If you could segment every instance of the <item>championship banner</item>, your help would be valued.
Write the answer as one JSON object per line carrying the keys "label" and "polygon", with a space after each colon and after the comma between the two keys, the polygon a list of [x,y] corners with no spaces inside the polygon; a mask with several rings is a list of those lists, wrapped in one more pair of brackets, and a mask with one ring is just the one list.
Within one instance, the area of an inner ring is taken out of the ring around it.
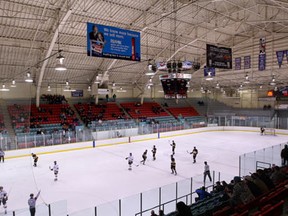
{"label": "championship banner", "polygon": [[206,44],[206,63],[207,67],[211,68],[215,68],[232,69],[232,49],[230,48],[220,47],[208,44]]}
{"label": "championship banner", "polygon": [[109,58],[136,61],[141,61],[141,47],[140,45],[141,37],[139,32],[132,31],[110,26],[106,26],[98,24],[91,23],[87,23],[87,55],[89,56]]}
{"label": "championship banner", "polygon": [[265,37],[261,38],[260,37],[259,44],[259,54],[258,69],[260,71],[262,71],[266,69],[266,41]]}
{"label": "championship banner", "polygon": [[244,69],[250,69],[251,67],[251,56],[244,56]]}
{"label": "championship banner", "polygon": [[262,71],[266,69],[266,54],[261,54],[259,55],[258,70],[261,71]]}
{"label": "championship banner", "polygon": [[236,59],[235,57],[235,70],[241,70],[241,57],[237,57]]}
{"label": "championship banner", "polygon": [[284,56],[284,52],[286,53],[286,51],[281,51],[276,51],[277,61],[280,69],[283,61]]}

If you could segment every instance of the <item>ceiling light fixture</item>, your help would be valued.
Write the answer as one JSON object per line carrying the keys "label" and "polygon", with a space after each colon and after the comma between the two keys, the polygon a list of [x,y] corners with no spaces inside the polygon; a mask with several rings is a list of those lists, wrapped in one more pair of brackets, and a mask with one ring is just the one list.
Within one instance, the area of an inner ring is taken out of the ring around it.
{"label": "ceiling light fixture", "polygon": [[2,89],[1,87],[0,91],[10,91],[10,89],[6,88],[5,84],[2,84]]}
{"label": "ceiling light fixture", "polygon": [[47,90],[49,93],[51,91],[51,87],[49,83],[48,85]]}
{"label": "ceiling light fixture", "polygon": [[156,66],[149,62],[147,68],[147,72],[146,70],[145,75],[150,76],[154,76],[156,72]]}
{"label": "ceiling light fixture", "polygon": [[270,83],[271,86],[275,86],[276,84],[276,82],[275,75],[272,75],[272,79]]}
{"label": "ceiling light fixture", "polygon": [[211,72],[209,70],[208,74],[205,79],[208,81],[210,81],[214,79],[214,77],[213,77]]}
{"label": "ceiling light fixture", "polygon": [[126,92],[128,91],[124,90],[121,86],[119,90],[117,90],[117,92],[122,93]]}
{"label": "ceiling light fixture", "polygon": [[60,24],[60,10],[59,8],[58,15],[58,26],[57,30],[58,32],[57,36],[58,42],[58,53],[59,53],[57,57],[58,62],[57,63],[55,69],[57,71],[66,71],[67,69],[67,68],[64,64],[64,59],[65,59],[63,55],[61,54],[62,50],[60,50],[60,30],[59,32]]}
{"label": "ceiling light fixture", "polygon": [[58,62],[55,67],[55,70],[60,71],[66,71],[67,69],[67,68],[64,64],[64,59],[65,59],[63,55],[62,55],[60,50],[58,50],[59,54],[57,57]]}
{"label": "ceiling light fixture", "polygon": [[89,84],[87,91],[90,92],[91,92],[91,86]]}
{"label": "ceiling light fixture", "polygon": [[16,87],[16,83],[14,79],[13,79],[11,83],[10,87]]}
{"label": "ceiling light fixture", "polygon": [[31,73],[29,72],[27,72],[25,80],[25,82],[30,83],[34,82],[33,81],[33,79],[31,77]]}
{"label": "ceiling light fixture", "polygon": [[246,84],[250,83],[249,78],[248,71],[245,76],[244,82],[242,82]]}
{"label": "ceiling light fixture", "polygon": [[98,75],[97,75],[94,83],[99,84],[101,80],[100,79]]}

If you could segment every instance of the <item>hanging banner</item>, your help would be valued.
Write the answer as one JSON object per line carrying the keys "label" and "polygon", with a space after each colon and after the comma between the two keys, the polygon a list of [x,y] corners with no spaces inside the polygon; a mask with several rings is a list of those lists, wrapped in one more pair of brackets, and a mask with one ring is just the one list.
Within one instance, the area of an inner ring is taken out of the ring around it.
{"label": "hanging banner", "polygon": [[244,56],[244,69],[250,69],[251,67],[251,56]]}
{"label": "hanging banner", "polygon": [[286,53],[286,51],[281,51],[276,51],[277,61],[280,69],[283,61],[284,56],[284,52]]}
{"label": "hanging banner", "polygon": [[258,69],[260,71],[262,71],[266,69],[266,41],[265,37],[261,38],[260,37],[259,44],[259,54]]}
{"label": "hanging banner", "polygon": [[262,71],[266,69],[266,54],[261,54],[259,55],[258,70],[261,71]]}
{"label": "hanging banner", "polygon": [[237,57],[236,59],[235,57],[235,70],[241,70],[241,57]]}
{"label": "hanging banner", "polygon": [[288,64],[288,50],[284,51],[286,52],[286,58]]}
{"label": "hanging banner", "polygon": [[87,23],[87,55],[89,56],[119,59],[135,61],[141,61],[141,48],[140,43],[141,37],[139,32],[132,31],[110,26],[106,26],[98,24],[91,23]]}
{"label": "hanging banner", "polygon": [[230,48],[220,47],[208,44],[206,44],[206,63],[207,67],[219,68],[228,69],[232,69],[232,49]]}

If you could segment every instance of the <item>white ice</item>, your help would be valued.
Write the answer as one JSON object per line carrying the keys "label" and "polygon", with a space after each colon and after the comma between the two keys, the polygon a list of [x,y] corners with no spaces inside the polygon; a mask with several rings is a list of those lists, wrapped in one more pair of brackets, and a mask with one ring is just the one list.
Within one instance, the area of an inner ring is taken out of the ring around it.
{"label": "white ice", "polygon": [[[231,176],[238,175],[238,157],[242,154],[274,145],[286,142],[288,136],[260,136],[259,133],[251,132],[206,132],[187,135],[137,142],[105,147],[100,147],[82,150],[43,155],[39,155],[38,167],[33,167],[32,157],[5,160],[5,163],[0,163],[0,173],[1,171],[0,183],[9,194],[8,207],[9,210],[28,208],[27,203],[30,193],[37,193],[38,189],[41,189],[41,199],[37,200],[37,205],[43,202],[50,203],[61,200],[67,200],[69,213],[95,206],[142,192],[198,175],[202,175],[204,166],[202,162],[207,161],[211,170],[219,171],[231,174]],[[125,159],[131,151],[134,154],[135,164],[139,164],[141,156],[145,149],[148,149],[148,157],[146,165],[134,166],[132,171],[128,171],[128,165]],[[178,176],[171,175],[170,164],[171,147],[168,141],[176,141],[176,152],[175,157],[177,165]],[[60,167],[58,181],[54,182],[54,174],[48,169],[56,159]],[[199,152],[196,165],[192,163],[192,156],[186,152],[191,151],[194,146],[198,148]],[[152,161],[152,155],[151,150],[153,145],[156,145],[157,149],[156,161]]]}

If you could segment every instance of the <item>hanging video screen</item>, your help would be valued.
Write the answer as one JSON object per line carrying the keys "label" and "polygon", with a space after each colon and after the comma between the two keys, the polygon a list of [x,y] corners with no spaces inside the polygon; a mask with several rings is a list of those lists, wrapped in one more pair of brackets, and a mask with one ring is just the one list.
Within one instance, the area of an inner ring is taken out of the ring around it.
{"label": "hanging video screen", "polygon": [[167,99],[172,98],[187,98],[187,92],[188,88],[186,87],[187,85],[187,80],[185,79],[162,79],[161,81],[164,93],[164,97]]}

